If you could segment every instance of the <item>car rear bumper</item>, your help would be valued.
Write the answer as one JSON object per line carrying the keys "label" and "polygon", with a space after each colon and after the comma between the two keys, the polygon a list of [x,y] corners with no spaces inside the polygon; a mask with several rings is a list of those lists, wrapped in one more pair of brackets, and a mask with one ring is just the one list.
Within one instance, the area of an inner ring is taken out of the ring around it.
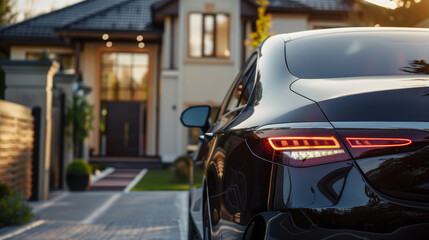
{"label": "car rear bumper", "polygon": [[[294,239],[298,240],[317,239],[390,239],[428,239],[429,235],[429,223],[420,223],[410,224],[399,228],[392,232],[385,233],[381,233],[369,231],[361,231],[350,228],[329,228],[315,225],[310,228],[302,228],[296,225],[294,222],[297,218],[301,218],[304,214],[305,210],[302,211],[298,210],[295,212],[280,212],[269,220],[266,230],[266,239]],[[357,223],[358,219],[354,224],[366,224],[364,223]],[[367,219],[371,219],[369,215]],[[395,221],[395,219],[391,219],[391,221]]]}
{"label": "car rear bumper", "polygon": [[[429,208],[426,203],[411,202],[390,198],[379,193],[365,181],[357,167],[350,162],[342,162],[335,165],[321,166],[310,168],[292,168],[284,166],[278,166],[276,185],[276,193],[281,192],[273,197],[273,211],[266,220],[267,239],[391,239],[429,239]],[[290,180],[292,176],[296,182],[298,174],[303,176],[300,184],[295,186]],[[302,189],[296,189],[298,185]]]}

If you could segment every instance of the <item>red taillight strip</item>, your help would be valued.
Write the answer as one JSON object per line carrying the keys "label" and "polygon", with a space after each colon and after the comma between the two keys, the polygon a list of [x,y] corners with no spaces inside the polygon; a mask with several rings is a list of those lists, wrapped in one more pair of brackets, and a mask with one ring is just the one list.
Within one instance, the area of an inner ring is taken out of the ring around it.
{"label": "red taillight strip", "polygon": [[408,139],[396,138],[362,138],[350,137],[346,137],[346,139],[351,147],[354,148],[370,148],[389,147],[393,147],[406,146],[411,144],[412,140]]}
{"label": "red taillight strip", "polygon": [[334,136],[324,137],[303,137],[299,136],[297,137],[268,137],[268,141],[271,147],[275,150],[281,151],[285,150],[308,149],[336,149],[340,148],[339,142],[337,140]]}

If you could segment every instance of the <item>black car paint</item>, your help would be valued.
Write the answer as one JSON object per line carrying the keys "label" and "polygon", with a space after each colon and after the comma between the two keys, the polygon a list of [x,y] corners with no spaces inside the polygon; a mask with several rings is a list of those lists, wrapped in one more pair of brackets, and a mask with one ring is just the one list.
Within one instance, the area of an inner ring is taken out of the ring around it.
{"label": "black car paint", "polygon": [[[315,103],[294,93],[289,90],[289,84],[296,79],[286,71],[284,53],[277,50],[285,44],[282,38],[269,38],[267,45],[272,47],[261,48],[256,76],[257,80],[252,94],[252,98],[244,108],[237,109],[220,117],[217,123],[213,123],[214,133],[214,138],[203,144],[203,148],[207,147],[211,153],[206,164],[206,183],[209,200],[213,238],[215,239],[231,235],[237,231],[241,234],[253,216],[261,212],[268,211],[272,208],[271,204],[273,196],[267,190],[274,187],[271,180],[274,169],[274,164],[268,161],[260,159],[249,152],[245,139],[255,128],[263,124],[286,122],[300,122],[304,121],[313,122],[327,121]],[[230,232],[228,228],[221,227],[226,224],[234,226],[235,230]],[[273,112],[268,110],[281,107],[284,111]]]}
{"label": "black car paint", "polygon": [[378,77],[368,78],[364,81],[354,78],[344,78],[324,80],[314,79],[301,79],[295,82],[291,86],[292,90],[315,101],[320,107],[329,119],[334,122],[343,121],[387,121],[396,122],[400,121],[417,122],[424,122],[429,120],[429,84],[429,78],[412,76],[408,77],[400,76],[387,76],[383,77]]}
{"label": "black car paint", "polygon": [[[416,94],[415,102],[421,105],[421,99],[426,97],[427,88],[390,89],[367,93],[351,93],[341,97],[335,96],[335,84],[318,88],[316,92],[326,87],[332,95],[323,96],[316,99],[310,99],[311,83],[300,89],[298,85],[306,81],[298,80],[288,72],[284,52],[278,50],[283,48],[285,40],[280,36],[268,38],[259,50],[258,64],[255,84],[251,98],[246,106],[220,116],[209,131],[214,133],[213,137],[207,137],[201,143],[195,160],[205,162],[204,204],[208,204],[212,239],[240,239],[244,233],[245,239],[251,239],[259,231],[266,232],[266,239],[314,239],[318,238],[333,239],[400,239],[404,238],[423,239],[428,237],[429,207],[422,201],[396,199],[384,194],[372,185],[374,179],[367,173],[378,169],[377,165],[367,166],[368,161],[382,161],[378,159],[358,159],[305,168],[290,167],[263,158],[253,153],[249,140],[255,138],[254,131],[262,126],[281,123],[312,122],[328,122],[327,116],[332,121],[406,121],[428,121],[427,111],[422,113],[420,108],[411,108],[411,103],[403,104],[401,95]],[[398,103],[399,112],[406,112],[402,115],[395,115],[387,111],[379,112],[392,102]],[[371,96],[383,95],[389,99],[385,102],[374,101]],[[408,170],[409,176],[402,176],[405,181],[414,177],[413,172]],[[429,182],[427,177],[420,182]]]}

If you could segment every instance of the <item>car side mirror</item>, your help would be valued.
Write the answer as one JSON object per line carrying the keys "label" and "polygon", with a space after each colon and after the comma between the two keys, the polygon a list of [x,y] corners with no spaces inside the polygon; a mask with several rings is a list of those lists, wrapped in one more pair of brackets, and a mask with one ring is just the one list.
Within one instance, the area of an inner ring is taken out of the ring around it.
{"label": "car side mirror", "polygon": [[196,127],[201,128],[205,133],[209,128],[209,119],[211,110],[210,106],[201,105],[203,106],[197,106],[191,107],[182,112],[181,117],[181,121],[184,126],[189,127]]}

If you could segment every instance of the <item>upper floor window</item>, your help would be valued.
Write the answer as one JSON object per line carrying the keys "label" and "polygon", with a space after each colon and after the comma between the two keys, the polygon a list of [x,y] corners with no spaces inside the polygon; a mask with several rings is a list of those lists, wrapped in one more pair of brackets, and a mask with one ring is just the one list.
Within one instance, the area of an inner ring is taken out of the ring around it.
{"label": "upper floor window", "polygon": [[228,14],[219,13],[215,14],[197,13],[191,13],[189,17],[188,52],[188,56],[197,58],[204,57],[210,57],[229,58],[230,54],[229,43],[229,31],[230,19]]}

